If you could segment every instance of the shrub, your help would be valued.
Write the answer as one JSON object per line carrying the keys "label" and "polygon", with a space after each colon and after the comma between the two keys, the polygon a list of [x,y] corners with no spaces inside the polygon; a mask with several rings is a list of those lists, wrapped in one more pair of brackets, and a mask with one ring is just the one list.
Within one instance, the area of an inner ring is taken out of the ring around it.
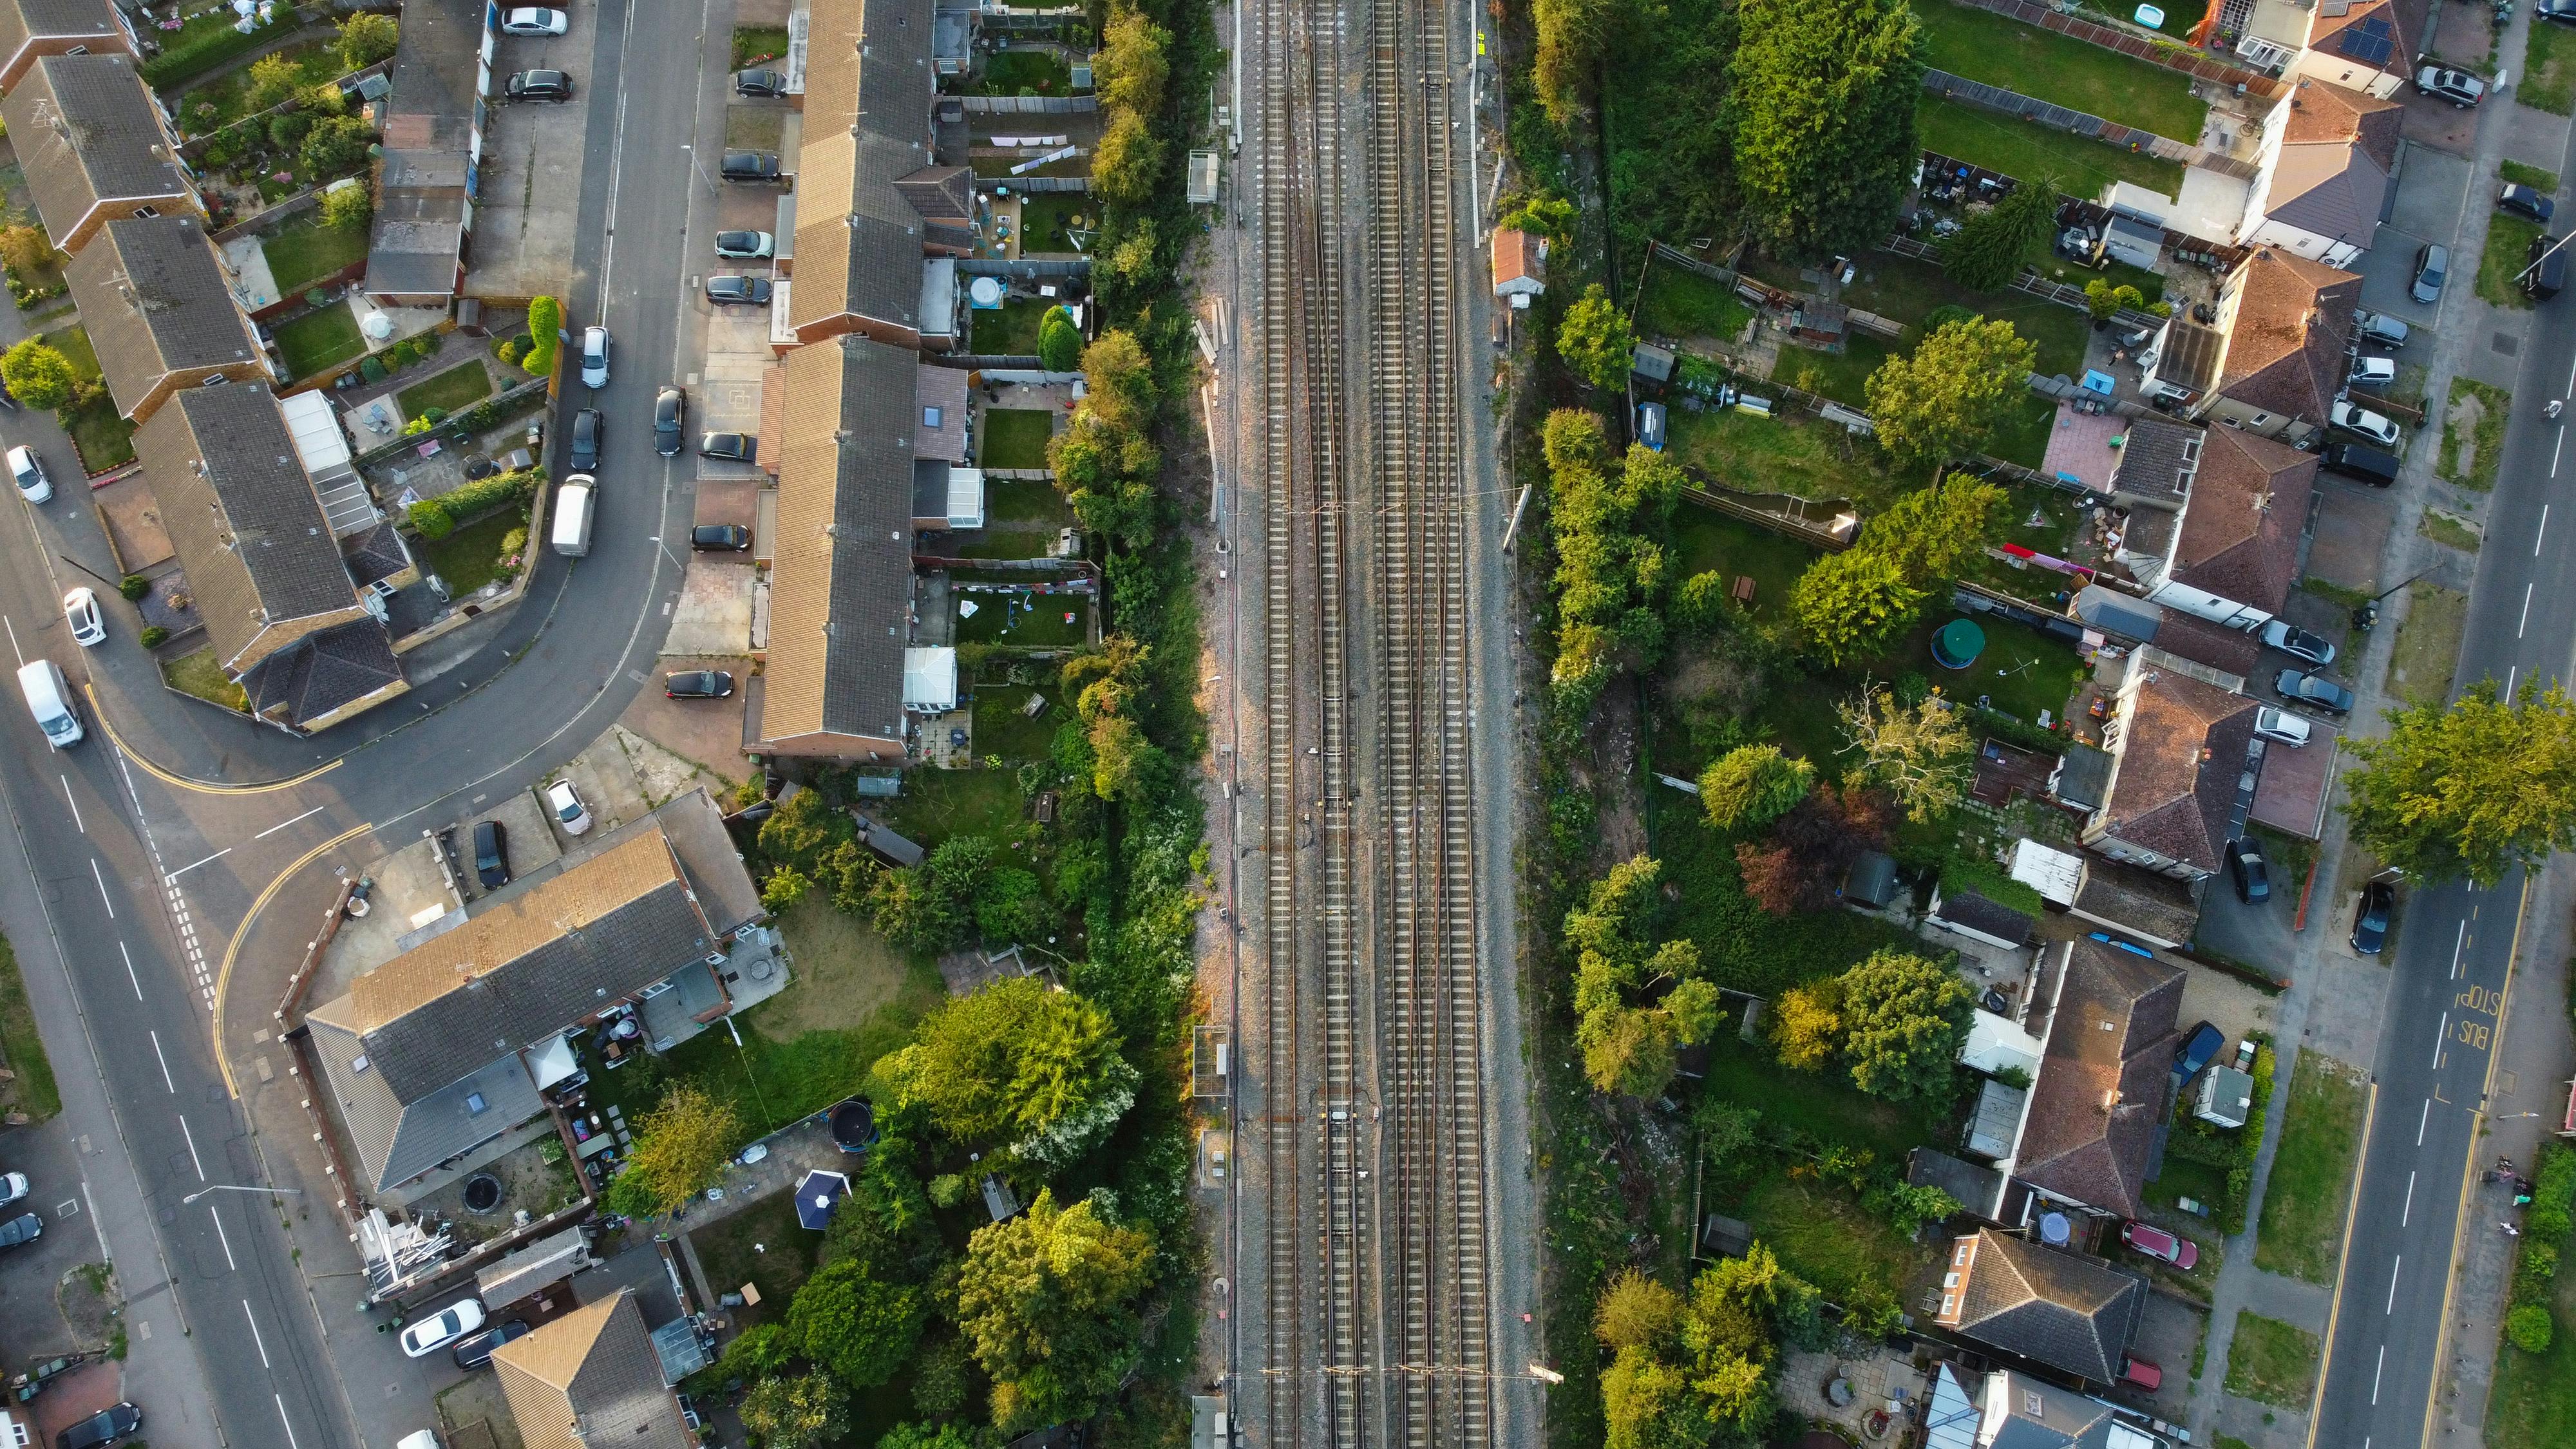
{"label": "shrub", "polygon": [[2548,1352],[2554,1339],[2554,1321],[2546,1308],[2535,1304],[2516,1307],[2508,1311],[2505,1327],[2506,1337],[2516,1347],[2526,1352],[2537,1354]]}
{"label": "shrub", "polygon": [[398,45],[398,27],[394,16],[359,12],[340,22],[337,47],[342,63],[350,70],[362,69],[393,56]]}
{"label": "shrub", "polygon": [[365,381],[372,383],[381,381],[389,375],[389,370],[383,359],[376,355],[370,355],[362,360],[359,370]]}
{"label": "shrub", "polygon": [[1068,372],[1078,369],[1083,343],[1080,333],[1065,308],[1057,307],[1049,310],[1042,321],[1038,342],[1039,355],[1043,366],[1052,372]]}
{"label": "shrub", "polygon": [[413,529],[430,541],[443,540],[454,530],[455,519],[442,499],[428,499],[411,504],[406,515]]}
{"label": "shrub", "polygon": [[508,531],[504,535],[499,548],[504,556],[520,553],[528,546],[529,533],[524,527]]}
{"label": "shrub", "polygon": [[500,341],[495,348],[495,356],[505,364],[516,364],[520,359],[522,350],[517,339],[509,338]]}
{"label": "shrub", "polygon": [[170,632],[165,626],[151,625],[140,630],[139,640],[142,646],[148,649],[156,648],[170,637]]}
{"label": "shrub", "polygon": [[538,296],[532,300],[527,318],[531,344],[523,350],[522,368],[533,375],[546,376],[552,372],[564,322],[561,302],[553,296]]}
{"label": "shrub", "polygon": [[352,171],[366,161],[372,134],[365,120],[357,117],[341,116],[326,119],[316,125],[305,139],[300,154],[303,169],[317,179]]}
{"label": "shrub", "polygon": [[497,474],[470,482],[435,499],[449,517],[449,527],[530,495],[543,475],[541,469],[534,467]]}
{"label": "shrub", "polygon": [[118,593],[127,601],[136,602],[148,595],[151,587],[149,581],[139,574],[129,574],[122,578],[118,586]]}
{"label": "shrub", "polygon": [[38,338],[27,338],[0,353],[0,382],[5,382],[10,394],[27,407],[48,410],[60,408],[71,400],[77,380],[73,367],[62,352]]}

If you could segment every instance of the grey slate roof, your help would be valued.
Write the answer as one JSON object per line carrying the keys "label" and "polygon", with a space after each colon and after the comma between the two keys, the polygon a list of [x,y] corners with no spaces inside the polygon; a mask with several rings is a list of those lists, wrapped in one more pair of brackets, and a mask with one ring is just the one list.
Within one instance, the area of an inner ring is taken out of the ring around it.
{"label": "grey slate roof", "polygon": [[823,725],[829,730],[858,736],[879,732],[899,718],[904,640],[886,626],[902,619],[909,598],[910,572],[870,557],[890,552],[875,536],[881,531],[906,535],[899,547],[908,555],[914,384],[912,355],[852,337],[841,339],[846,358],[840,399],[791,400],[791,409],[837,404],[842,438],[834,512],[839,525],[830,593],[831,646],[826,657]]}
{"label": "grey slate roof", "polygon": [[652,819],[660,824],[710,927],[720,936],[728,936],[768,916],[759,894],[723,821],[722,813],[703,786],[676,797],[653,812]]}
{"label": "grey slate roof", "polygon": [[244,316],[237,307],[213,247],[195,216],[119,219],[104,226],[72,261],[65,273],[71,295],[96,352],[106,383],[121,412],[128,416],[171,373],[265,360]]}
{"label": "grey slate roof", "polygon": [[262,658],[239,679],[254,712],[265,714],[282,707],[285,722],[298,730],[403,679],[403,671],[384,624],[366,616],[312,633]]}
{"label": "grey slate roof", "polygon": [[0,105],[39,214],[58,247],[94,205],[104,200],[176,198],[192,196],[192,187],[174,158],[159,115],[130,58],[118,52],[39,57]]}
{"label": "grey slate roof", "polygon": [[1989,1228],[1975,1234],[1976,1252],[1962,1283],[1955,1332],[1974,1341],[2080,1378],[2105,1383],[2113,1380],[2138,1327],[2148,1292],[2143,1277],[2103,1261],[2048,1247]]}
{"label": "grey slate roof", "polygon": [[319,1009],[307,1017],[312,1043],[347,1134],[373,1191],[386,1191],[409,1181],[543,1111],[545,1106],[517,1052],[500,1055],[479,1069],[409,1104],[404,1103],[368,1056],[365,1041]]}
{"label": "grey slate roof", "polygon": [[2018,944],[2028,942],[2035,925],[2030,916],[1999,904],[1975,891],[1944,895],[1934,915],[1935,919],[1971,929],[1992,937]]}
{"label": "grey slate roof", "polygon": [[2022,1373],[1998,1370],[1994,1376],[2004,1381],[2000,1386],[1988,1381],[1988,1393],[2001,1389],[2007,1414],[1984,1449],[2102,1449],[2109,1444],[2114,1421],[2112,1407],[2105,1402],[2048,1384]]}
{"label": "grey slate roof", "polygon": [[479,0],[412,0],[404,6],[397,51],[389,73],[392,84],[383,135],[383,159],[364,290],[374,294],[414,295],[451,293],[465,237],[466,183],[475,108],[483,7]]}
{"label": "grey slate roof", "polygon": [[343,553],[353,582],[361,587],[393,575],[413,565],[395,522],[387,518],[363,532],[343,540]]}

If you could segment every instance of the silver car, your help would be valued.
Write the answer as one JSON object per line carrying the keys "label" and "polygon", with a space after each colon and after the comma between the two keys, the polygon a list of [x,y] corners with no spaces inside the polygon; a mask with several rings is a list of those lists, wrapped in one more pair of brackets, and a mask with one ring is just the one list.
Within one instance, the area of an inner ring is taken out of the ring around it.
{"label": "silver car", "polygon": [[594,389],[604,388],[608,384],[611,337],[607,327],[594,325],[584,330],[581,361],[581,380],[585,386]]}

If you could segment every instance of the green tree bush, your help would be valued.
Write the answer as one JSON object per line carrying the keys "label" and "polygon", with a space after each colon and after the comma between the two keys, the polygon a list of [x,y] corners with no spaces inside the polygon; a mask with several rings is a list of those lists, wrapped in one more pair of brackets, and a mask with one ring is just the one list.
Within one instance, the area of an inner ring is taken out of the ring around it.
{"label": "green tree bush", "polygon": [[1595,389],[1614,391],[1621,388],[1633,364],[1635,338],[1627,320],[1600,285],[1593,284],[1567,308],[1557,334],[1557,354],[1573,375]]}
{"label": "green tree bush", "polygon": [[1707,979],[1697,945],[1687,939],[1656,940],[1655,902],[1660,863],[1642,854],[1619,864],[1591,888],[1584,903],[1567,914],[1564,930],[1566,949],[1575,959],[1576,1038],[1588,1077],[1596,1089],[1650,1097],[1671,1081],[1677,1047],[1703,1041],[1718,1024],[1724,1008],[1714,984]]}
{"label": "green tree bush", "polygon": [[398,45],[398,26],[394,16],[362,11],[339,22],[337,50],[346,70],[355,71],[392,58]]}
{"label": "green tree bush", "polygon": [[1899,204],[1918,159],[1914,121],[1921,70],[1918,21],[1906,0],[1768,0],[1738,13],[1739,36],[1721,116],[1731,142],[1744,216],[1766,242],[1796,257],[1855,253],[1877,244],[1893,230]]}
{"label": "green tree bush", "polygon": [[2028,255],[2054,228],[2057,194],[2053,178],[2024,180],[1992,206],[1969,216],[1958,231],[1941,245],[1941,263],[1949,279],[1967,291],[1982,293],[2002,292],[2018,276]]}
{"label": "green tree bush", "polygon": [[1139,1075],[1121,1054],[1107,1014],[1074,992],[1049,990],[1033,978],[1010,978],[941,1005],[922,1021],[910,1043],[879,1059],[870,1075],[880,1099],[898,1109],[918,1109],[941,1135],[960,1144],[1005,1146],[1023,1160],[1054,1165],[1069,1163],[1099,1143],[1134,1102]]}
{"label": "green tree bush", "polygon": [[1966,1037],[1975,995],[1954,970],[1912,954],[1883,949],[1848,970],[1842,978],[1846,1031],[1844,1045],[1855,1085],[1868,1094],[1892,1100],[1946,1101],[1955,1080],[1955,1058]]}
{"label": "green tree bush", "polygon": [[118,586],[118,594],[129,602],[138,602],[151,592],[151,582],[140,574],[126,574],[120,580]]}
{"label": "green tree bush", "polygon": [[2505,1325],[2505,1337],[2517,1348],[2527,1353],[2543,1354],[2549,1351],[2554,1340],[2554,1321],[2548,1309],[2538,1304],[2525,1304],[2508,1309]]}
{"label": "green tree bush", "polygon": [[668,1213],[717,1181],[740,1133],[740,1123],[731,1106],[694,1084],[685,1082],[669,1087],[657,1107],[637,1117],[633,1151],[617,1182],[634,1181],[633,1191],[646,1195],[656,1213]]}
{"label": "green tree bush", "polygon": [[787,1322],[805,1357],[829,1371],[839,1383],[853,1390],[874,1388],[889,1382],[908,1360],[918,1342],[928,1310],[926,1295],[917,1286],[882,1281],[868,1271],[868,1265],[852,1257],[825,1263],[793,1295]]}
{"label": "green tree bush", "polygon": [[737,1410],[745,1429],[766,1449],[813,1449],[839,1440],[849,1429],[847,1395],[828,1377],[817,1372],[790,1377],[771,1377],[754,1384]]}
{"label": "green tree bush", "polygon": [[1143,1229],[1114,1222],[1092,1198],[1061,1209],[1044,1189],[1025,1213],[975,1230],[957,1276],[955,1321],[990,1380],[992,1422],[1004,1432],[1088,1417],[1109,1397],[1143,1350],[1136,1303],[1149,1279],[1154,1240]]}
{"label": "green tree bush", "polygon": [[2026,380],[2036,362],[2036,349],[2003,320],[1948,324],[1929,335],[1907,356],[1890,358],[1864,383],[1868,407],[1880,443],[1897,461],[1929,467],[1979,451],[2028,392]]}
{"label": "green tree bush", "polygon": [[317,181],[349,173],[365,163],[374,136],[368,124],[362,117],[339,116],[322,119],[307,135],[300,153],[302,168],[310,179]]}
{"label": "green tree bush", "polygon": [[10,395],[27,407],[52,411],[70,402],[78,377],[65,354],[39,338],[29,337],[11,346],[0,357],[0,383],[5,383]]}
{"label": "green tree bush", "polygon": [[1773,745],[1740,746],[1711,763],[1698,779],[1704,809],[1711,826],[1724,831],[1760,829],[1787,812],[1806,796],[1814,780],[1814,769],[1806,760],[1785,756]]}
{"label": "green tree bush", "polygon": [[1038,350],[1042,365],[1051,372],[1067,372],[1077,370],[1080,364],[1083,340],[1068,311],[1060,306],[1045,312],[1040,328]]}
{"label": "green tree bush", "polygon": [[1898,561],[1864,548],[1818,557],[1801,575],[1791,590],[1790,613],[1804,641],[1834,665],[1877,656],[1911,625],[1928,594],[1908,581]]}
{"label": "green tree bush", "polygon": [[2483,888],[2495,886],[2507,872],[2576,845],[2576,706],[2562,690],[2525,683],[2509,700],[2491,678],[2473,686],[2448,708],[2428,701],[2385,713],[2390,732],[2378,738],[2351,736],[2345,746],[2360,762],[2344,776],[2352,836],[2384,864],[2421,883],[2465,877]]}

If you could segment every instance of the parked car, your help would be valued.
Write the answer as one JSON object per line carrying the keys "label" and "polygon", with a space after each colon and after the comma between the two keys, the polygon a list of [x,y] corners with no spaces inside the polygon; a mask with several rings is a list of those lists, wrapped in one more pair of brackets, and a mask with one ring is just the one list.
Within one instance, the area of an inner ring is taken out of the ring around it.
{"label": "parked car", "polygon": [[733,676],[727,671],[704,670],[666,674],[666,697],[673,699],[718,699],[728,697],[733,691]]}
{"label": "parked car", "polygon": [[2263,625],[2261,631],[2262,642],[2320,666],[2331,665],[2337,654],[2336,646],[2322,638],[2276,618]]}
{"label": "parked car", "polygon": [[2550,301],[2564,288],[2568,249],[2563,239],[2544,233],[2531,239],[2526,249],[2524,270],[2519,274],[2519,285],[2525,293],[2536,301]]}
{"label": "parked car", "polygon": [[2278,672],[2275,685],[2277,691],[2287,698],[2338,714],[2349,712],[2355,701],[2350,691],[2318,674],[2285,669]]}
{"label": "parked car", "polygon": [[2409,336],[2409,327],[2404,321],[2375,312],[2364,310],[2356,313],[2357,334],[2365,342],[2401,350],[2405,346]]}
{"label": "parked car", "polygon": [[486,890],[496,889],[509,883],[512,877],[507,860],[506,829],[498,820],[484,820],[475,825],[472,839],[477,877]]}
{"label": "parked car", "polygon": [[2119,1377],[2121,1381],[2152,1394],[2161,1388],[2162,1368],[2153,1362],[2129,1354],[2123,1356]]}
{"label": "parked car", "polygon": [[2334,443],[2324,448],[2322,463],[2324,470],[2380,487],[2392,486],[2399,476],[2403,461],[2394,453],[2362,444]]}
{"label": "parked car", "polygon": [[2448,263],[2447,247],[2436,243],[2428,243],[2420,248],[2410,289],[2413,300],[2429,306],[2438,302],[2447,279]]}
{"label": "parked car", "polygon": [[710,432],[702,435],[698,451],[702,457],[749,463],[755,461],[757,440],[754,436],[733,432]]}
{"label": "parked car", "polygon": [[779,70],[762,67],[754,67],[735,72],[734,85],[739,98],[776,98],[785,95],[787,82],[784,74]]}
{"label": "parked car", "polygon": [[782,175],[780,156],[773,152],[748,150],[724,151],[720,163],[720,175],[727,180],[760,181],[777,181]]}
{"label": "parked car", "polygon": [[572,97],[572,81],[566,72],[552,69],[532,69],[511,75],[506,82],[505,91],[510,100],[521,102],[565,102]]}
{"label": "parked car", "polygon": [[56,1449],[101,1449],[137,1431],[144,1420],[142,1411],[131,1402],[121,1402],[61,1431],[56,1438]]}
{"label": "parked car", "polygon": [[2576,25],[2576,0],[2536,0],[2533,13],[2540,18],[2564,24]]}
{"label": "parked car", "polygon": [[2312,736],[2313,723],[2300,715],[2269,706],[2262,706],[2257,708],[2254,731],[2258,737],[2295,747],[2304,746]]}
{"label": "parked car", "polygon": [[718,233],[714,243],[716,255],[730,259],[768,259],[774,254],[774,240],[770,233],[747,230],[733,230]]}
{"label": "parked car", "polygon": [[2367,437],[2382,446],[2393,449],[2399,446],[2402,436],[2398,425],[2385,416],[2344,399],[2338,399],[2330,405],[2329,420],[2332,425]]}
{"label": "parked car", "polygon": [[2496,204],[2499,209],[2520,215],[2545,225],[2550,222],[2554,214],[2554,200],[2531,186],[2519,184],[2508,184],[2502,187]]}
{"label": "parked car", "polygon": [[22,445],[9,448],[6,456],[9,470],[18,489],[30,504],[44,504],[53,498],[53,489],[40,458],[31,447]]}
{"label": "parked car", "polygon": [[523,7],[509,10],[504,16],[501,28],[505,34],[523,37],[543,37],[564,35],[568,28],[568,16],[564,11],[548,8]]}
{"label": "parked car", "polygon": [[605,388],[609,381],[609,371],[611,340],[609,329],[604,326],[593,325],[584,330],[581,359],[581,379],[584,386],[593,389]]}
{"label": "parked car", "polygon": [[29,1179],[22,1173],[12,1171],[0,1175],[0,1207],[4,1207],[26,1198],[31,1190]]}
{"label": "parked car", "polygon": [[2352,949],[2359,955],[2377,955],[2383,950],[2395,900],[2394,886],[2386,882],[2374,880],[2364,887],[2357,912],[2351,940]]}
{"label": "parked car", "polygon": [[496,1325],[457,1341],[452,1352],[454,1362],[459,1369],[471,1371],[487,1365],[498,1348],[531,1332],[531,1326],[523,1319],[514,1319]]}
{"label": "parked car", "polygon": [[690,539],[691,547],[696,550],[709,551],[742,551],[751,547],[753,540],[752,531],[743,524],[703,524],[692,528]]}
{"label": "parked car", "polygon": [[2198,1023],[2186,1034],[2176,1052],[2174,1073],[2187,1083],[2216,1058],[2225,1043],[2224,1035],[2211,1023],[2205,1020]]}
{"label": "parked car", "polygon": [[2384,388],[2393,384],[2396,376],[2396,365],[2393,358],[2375,355],[2361,355],[2352,359],[2346,381],[2349,387]]}
{"label": "parked car", "polygon": [[2451,102],[2457,108],[2467,108],[2481,104],[2487,90],[2487,82],[2458,70],[2428,65],[2418,68],[2414,83],[2420,92]]}
{"label": "parked car", "polygon": [[487,1318],[484,1308],[478,1298],[468,1297],[459,1300],[433,1315],[421,1318],[406,1326],[400,1335],[403,1351],[412,1358],[423,1357],[481,1327]]}
{"label": "parked car", "polygon": [[41,1219],[35,1212],[28,1212],[6,1222],[0,1222],[0,1249],[15,1247],[34,1242],[41,1237],[43,1224]]}
{"label": "parked car", "polygon": [[2241,901],[2250,906],[2267,903],[2271,893],[2267,864],[2258,843],[2247,836],[2228,841],[2223,853],[2232,883]]}
{"label": "parked car", "polygon": [[772,298],[772,284],[768,279],[736,274],[721,274],[708,277],[706,284],[706,296],[714,304],[767,305]]}
{"label": "parked car", "polygon": [[2121,1231],[2121,1238],[2124,1244],[2141,1253],[2173,1264],[2187,1271],[2197,1265],[2198,1253],[2196,1245],[2164,1230],[2135,1220],[2124,1222]]}
{"label": "parked car", "polygon": [[657,392],[653,422],[657,453],[665,457],[677,455],[683,446],[686,411],[685,392],[679,386],[666,385]]}
{"label": "parked car", "polygon": [[546,785],[542,795],[547,808],[567,835],[579,836],[591,829],[592,817],[570,781],[560,777]]}
{"label": "parked car", "polygon": [[573,470],[585,472],[596,469],[599,462],[604,420],[602,412],[595,408],[583,408],[576,413],[570,433],[570,465]]}
{"label": "parked car", "polygon": [[105,641],[107,634],[100,608],[93,590],[83,585],[68,592],[62,598],[62,605],[74,642],[83,647],[91,647]]}

